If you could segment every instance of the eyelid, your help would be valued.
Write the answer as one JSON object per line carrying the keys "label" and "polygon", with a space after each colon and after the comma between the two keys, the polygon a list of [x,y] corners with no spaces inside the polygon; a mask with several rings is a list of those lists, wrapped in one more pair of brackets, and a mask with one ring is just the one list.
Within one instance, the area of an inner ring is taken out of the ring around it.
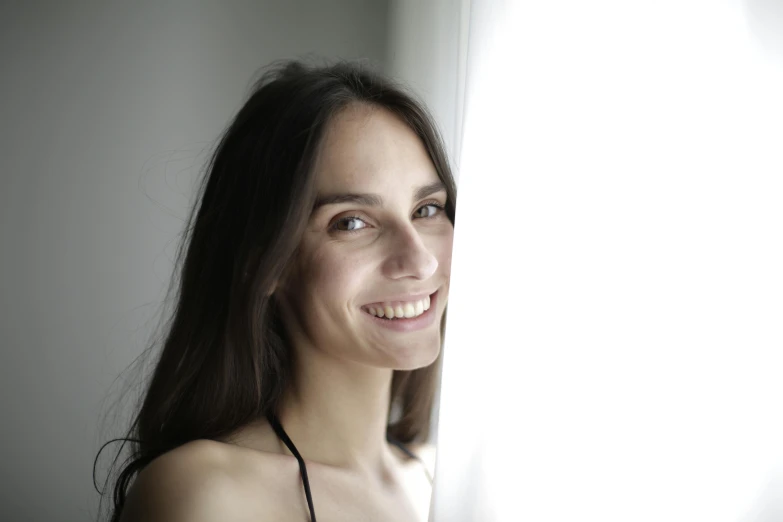
{"label": "eyelid", "polygon": [[[445,204],[439,201],[435,200],[426,201],[418,206],[415,212],[417,212],[421,209],[428,206],[433,206],[439,209],[439,212],[435,214],[438,215],[445,211]],[[423,219],[430,219],[436,216],[431,216],[428,218]]]}
{"label": "eyelid", "polygon": [[[354,213],[340,217],[335,220],[329,226],[329,230],[334,232],[343,233],[352,233],[357,232],[371,226],[368,222],[368,219],[364,216],[359,215],[358,213]],[[337,229],[338,224],[353,219],[360,220],[364,222],[366,226],[359,229],[351,230],[343,230]]]}
{"label": "eyelid", "polygon": [[436,206],[440,208],[445,208],[445,203],[442,203],[438,200],[432,199],[434,200],[430,200],[422,202],[417,208],[417,210],[423,207],[424,206],[432,205]]}

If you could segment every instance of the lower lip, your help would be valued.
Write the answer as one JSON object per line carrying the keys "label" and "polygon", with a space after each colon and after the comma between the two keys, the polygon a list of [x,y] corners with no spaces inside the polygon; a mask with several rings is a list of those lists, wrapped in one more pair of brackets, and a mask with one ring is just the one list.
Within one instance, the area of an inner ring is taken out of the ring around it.
{"label": "lower lip", "polygon": [[435,311],[437,302],[438,290],[430,296],[430,308],[420,315],[413,318],[387,319],[380,318],[372,315],[367,312],[361,311],[365,316],[379,325],[391,330],[402,332],[407,332],[420,330],[429,326],[435,321],[436,317]]}

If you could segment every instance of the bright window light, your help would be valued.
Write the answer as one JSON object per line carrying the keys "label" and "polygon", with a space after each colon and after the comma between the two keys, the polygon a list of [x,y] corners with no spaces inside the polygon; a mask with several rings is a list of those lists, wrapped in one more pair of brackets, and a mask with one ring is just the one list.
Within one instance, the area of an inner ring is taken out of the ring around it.
{"label": "bright window light", "polygon": [[456,228],[441,402],[434,521],[560,521],[568,520],[766,522],[783,519],[783,58],[755,26],[763,1],[664,0],[659,1],[472,1]]}

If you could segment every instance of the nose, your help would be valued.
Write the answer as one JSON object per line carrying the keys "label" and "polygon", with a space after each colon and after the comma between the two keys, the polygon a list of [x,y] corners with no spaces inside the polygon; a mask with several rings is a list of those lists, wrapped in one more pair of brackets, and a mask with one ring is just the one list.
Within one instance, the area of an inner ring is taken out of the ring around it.
{"label": "nose", "polygon": [[413,225],[409,224],[394,231],[394,237],[389,246],[390,252],[383,266],[384,275],[392,279],[400,279],[408,277],[416,279],[425,280],[432,276],[438,268],[438,260],[427,247],[420,234]]}

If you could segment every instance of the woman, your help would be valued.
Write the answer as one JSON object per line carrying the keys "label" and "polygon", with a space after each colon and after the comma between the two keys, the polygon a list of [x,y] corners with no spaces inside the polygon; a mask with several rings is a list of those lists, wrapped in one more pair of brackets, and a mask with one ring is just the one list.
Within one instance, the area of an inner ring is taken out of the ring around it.
{"label": "woman", "polygon": [[342,520],[427,520],[434,453],[427,444],[448,296],[456,190],[441,140],[427,110],[403,89],[372,71],[349,62],[318,68],[295,61],[275,65],[264,76],[225,133],[214,154],[190,224],[180,276],[177,304],[159,360],[131,430],[133,450],[115,485],[113,521],[267,521]]}

